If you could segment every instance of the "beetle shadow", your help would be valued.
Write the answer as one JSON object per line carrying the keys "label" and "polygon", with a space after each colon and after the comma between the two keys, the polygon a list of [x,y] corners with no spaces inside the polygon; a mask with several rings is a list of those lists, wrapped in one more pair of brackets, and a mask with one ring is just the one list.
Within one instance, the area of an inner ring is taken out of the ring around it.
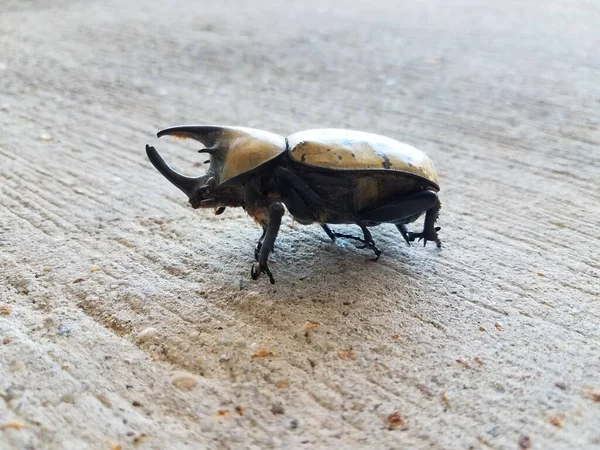
{"label": "beetle shadow", "polygon": [[[400,235],[383,227],[377,227],[374,236],[384,253],[379,261],[370,261],[371,252],[355,248],[354,242],[343,240],[333,244],[318,226],[292,227],[289,219],[285,221],[269,265],[277,282],[272,286],[264,275],[255,281],[249,278],[256,233],[245,229],[240,232],[237,221],[227,222],[207,215],[200,233],[183,220],[161,223],[151,241],[156,251],[151,255],[157,284],[152,283],[141,289],[133,289],[114,304],[87,304],[87,294],[82,292],[82,301],[87,313],[108,326],[115,322],[127,333],[142,330],[153,319],[160,339],[138,344],[153,357],[166,361],[172,366],[210,378],[257,379],[252,377],[283,377],[301,370],[311,374],[313,361],[353,359],[352,353],[363,364],[369,364],[380,355],[389,356],[401,363],[404,352],[423,353],[422,334],[436,332],[430,324],[436,318],[435,289],[422,280],[429,274],[433,252],[415,247],[406,247]],[[259,349],[272,350],[277,356],[273,361],[261,360]],[[191,242],[195,236],[197,252],[183,246],[175,247],[174,241]],[[355,233],[355,227],[340,227],[341,232]],[[332,374],[342,377],[345,369],[341,366]],[[122,315],[127,322],[118,321]]]}
{"label": "beetle shadow", "polygon": [[[430,286],[423,282],[431,273],[435,265],[435,256],[421,251],[434,249],[406,245],[399,234],[383,227],[378,227],[374,237],[384,253],[378,261],[369,260],[374,254],[364,249],[358,249],[351,240],[340,239],[333,243],[315,227],[283,232],[270,262],[270,267],[277,283],[270,285],[266,275],[255,281],[248,278],[241,279],[238,305],[231,305],[239,316],[250,316],[242,320],[254,321],[259,320],[266,326],[274,326],[281,329],[309,321],[343,324],[352,323],[356,333],[360,334],[360,329],[402,334],[402,327],[413,327],[414,321],[429,323],[435,320],[432,314],[434,296]],[[341,231],[356,234],[353,227],[339,227]]]}

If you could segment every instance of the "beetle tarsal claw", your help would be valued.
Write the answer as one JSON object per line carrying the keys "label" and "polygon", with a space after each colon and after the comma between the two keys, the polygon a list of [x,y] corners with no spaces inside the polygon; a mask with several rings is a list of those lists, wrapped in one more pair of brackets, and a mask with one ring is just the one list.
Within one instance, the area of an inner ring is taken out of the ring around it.
{"label": "beetle tarsal claw", "polygon": [[442,244],[440,239],[438,238],[437,233],[441,228],[441,227],[434,228],[435,234],[430,235],[425,231],[417,233],[413,232],[408,232],[408,238],[411,242],[416,240],[420,242],[423,240],[423,245],[426,246],[427,242],[431,240],[435,242],[437,248],[441,248]]}
{"label": "beetle tarsal claw", "polygon": [[371,241],[367,243],[361,248],[367,248],[371,250],[375,253],[375,257],[374,258],[370,258],[371,261],[377,261],[380,257],[383,252],[377,248],[374,242],[375,241]]}
{"label": "beetle tarsal claw", "polygon": [[254,263],[251,268],[251,277],[253,280],[257,280],[263,272],[264,273],[268,275],[271,284],[275,284],[275,281],[273,276],[271,272],[268,267],[269,266],[261,266],[260,263]]}

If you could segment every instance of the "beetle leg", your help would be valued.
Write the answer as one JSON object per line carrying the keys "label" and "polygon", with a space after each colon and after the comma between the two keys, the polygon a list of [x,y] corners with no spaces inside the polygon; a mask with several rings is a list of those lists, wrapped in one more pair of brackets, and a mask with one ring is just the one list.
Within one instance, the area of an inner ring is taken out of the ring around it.
{"label": "beetle leg", "polygon": [[[332,231],[335,237],[338,238],[342,238],[354,240],[358,241],[364,244],[366,244],[365,243],[364,239],[351,235],[335,232]],[[363,246],[359,247],[357,248],[366,248]]]}
{"label": "beetle leg", "polygon": [[258,261],[259,261],[259,256],[262,245],[262,243],[267,231],[267,227],[263,227],[263,232],[257,243],[255,247],[254,254],[255,260]]}
{"label": "beetle leg", "polygon": [[321,224],[321,226],[331,240],[335,242],[336,238],[336,233],[332,231],[330,227],[326,224]]}
{"label": "beetle leg", "polygon": [[[396,225],[406,241],[411,242],[417,240],[424,240],[425,245],[430,240],[436,242],[437,248],[441,247],[441,242],[437,235],[438,228],[434,227],[437,219],[440,208],[440,203],[436,193],[430,190],[426,190],[406,197],[391,201],[382,206],[369,210],[361,212],[360,219],[367,222],[392,223]],[[425,212],[426,213],[424,228],[421,233],[408,232],[403,224],[415,220]]]}
{"label": "beetle leg", "polygon": [[364,236],[364,245],[356,248],[367,248],[372,250],[376,254],[375,258],[372,258],[373,261],[377,261],[382,253],[375,245],[374,241],[370,232],[366,226],[359,224],[363,232]]}
{"label": "beetle leg", "polygon": [[[332,230],[331,229],[327,224],[321,224],[322,227],[327,234],[330,238],[331,240],[335,242],[337,238],[342,238],[355,240],[360,242],[364,244],[365,242],[363,239],[355,236],[336,232]],[[360,247],[363,248],[365,247]]]}
{"label": "beetle leg", "polygon": [[267,274],[272,285],[275,283],[273,276],[270,271],[267,264],[269,255],[273,248],[281,224],[281,220],[285,210],[281,203],[276,202],[269,206],[269,218],[266,231],[259,253],[258,262],[253,264],[251,271],[251,276],[254,280],[258,279],[261,273]]}
{"label": "beetle leg", "polygon": [[425,247],[428,241],[428,240],[432,240],[436,242],[436,246],[441,249],[441,241],[437,236],[437,232],[442,228],[438,227],[434,228],[435,235],[430,235],[435,237],[431,238],[427,238],[426,236],[428,234],[424,231],[419,233],[409,232],[408,235],[410,241],[414,241],[418,239],[418,241],[424,240],[424,245]]}
{"label": "beetle leg", "polygon": [[369,244],[369,243],[373,242],[372,235],[366,226],[359,224],[360,227],[363,232],[364,240],[364,245],[357,248],[367,248]]}
{"label": "beetle leg", "polygon": [[[256,261],[259,261],[260,249],[261,251],[262,245],[262,241],[264,237],[264,232],[262,236],[255,246],[254,255]],[[275,245],[273,245],[273,249],[270,251],[273,253],[275,253],[275,249],[278,247]]]}
{"label": "beetle leg", "polygon": [[382,252],[376,247],[371,234],[369,230],[364,226],[359,224],[363,232],[364,238],[360,238],[352,235],[349,235],[332,231],[329,227],[325,228],[326,225],[322,225],[329,236],[329,232],[332,236],[332,240],[335,240],[335,238],[342,238],[355,240],[363,244],[356,247],[360,249],[368,248],[374,251],[376,257],[372,260],[378,260]]}
{"label": "beetle leg", "polygon": [[[409,232],[404,224],[396,224],[397,229],[399,230],[402,235],[402,236],[408,245],[409,246],[411,246],[411,240],[410,235],[414,233]],[[411,239],[414,240],[414,239],[415,238]]]}
{"label": "beetle leg", "polygon": [[414,241],[416,238],[420,241],[423,240],[425,247],[429,239],[435,242],[437,247],[441,249],[441,241],[438,236],[436,232],[440,230],[440,227],[435,227],[435,223],[438,217],[439,212],[441,205],[438,200],[432,208],[428,209],[426,213],[423,231],[419,233],[409,232],[408,237],[410,241]]}

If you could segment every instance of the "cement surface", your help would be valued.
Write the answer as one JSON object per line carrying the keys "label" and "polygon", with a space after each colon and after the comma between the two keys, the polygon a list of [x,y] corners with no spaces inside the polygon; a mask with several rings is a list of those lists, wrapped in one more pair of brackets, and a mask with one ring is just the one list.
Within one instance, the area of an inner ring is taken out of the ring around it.
{"label": "cement surface", "polygon": [[[5,449],[227,449],[231,448],[590,449],[600,447],[600,188],[600,7],[597,2],[545,1],[310,1],[305,2],[73,1],[4,1],[0,15],[0,404],[0,448]],[[431,156],[439,173],[443,206],[439,222],[444,248],[407,246],[392,226],[374,228],[374,238],[385,253],[377,264],[350,242],[332,244],[318,226],[300,226],[286,216],[271,265],[277,284],[248,278],[259,228],[239,209],[219,215],[191,209],[182,194],[162,178],[145,157],[144,144],[154,144],[174,167],[189,175],[203,173],[202,159],[193,143],[153,137],[163,127],[188,123],[213,123],[258,127],[285,135],[313,127],[351,128],[384,134],[423,149]]]}

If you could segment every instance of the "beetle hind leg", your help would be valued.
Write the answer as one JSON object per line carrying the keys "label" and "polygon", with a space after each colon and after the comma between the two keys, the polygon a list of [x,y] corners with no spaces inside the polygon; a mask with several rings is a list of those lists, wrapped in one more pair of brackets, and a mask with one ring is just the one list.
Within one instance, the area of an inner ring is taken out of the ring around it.
{"label": "beetle hind leg", "polygon": [[[431,190],[427,190],[404,197],[390,201],[386,204],[364,211],[360,215],[361,220],[366,222],[385,223],[394,223],[408,244],[416,240],[423,240],[425,245],[428,241],[434,241],[437,247],[441,248],[441,242],[437,234],[439,228],[434,226],[441,206],[436,192]],[[409,232],[405,225],[417,219],[425,212],[425,221],[423,231],[419,233]]]}
{"label": "beetle hind leg", "polygon": [[413,232],[408,232],[408,238],[410,242],[417,240],[419,241],[424,240],[424,247],[430,239],[436,243],[436,247],[441,249],[441,240],[437,236],[437,232],[442,228],[438,227],[434,227],[435,235],[432,234],[430,238],[426,238],[427,234],[425,231],[417,233]]}
{"label": "beetle hind leg", "polygon": [[425,247],[428,241],[434,241],[437,248],[441,248],[441,241],[438,236],[437,232],[442,228],[438,227],[435,227],[435,223],[438,217],[439,211],[441,206],[439,200],[433,207],[427,210],[425,217],[424,227],[422,232],[413,232],[407,231],[406,227],[402,224],[396,224],[397,227],[408,244],[416,240],[420,241],[423,240],[423,244]]}
{"label": "beetle hind leg", "polygon": [[414,241],[414,238],[411,239],[411,235],[415,234],[410,232],[407,229],[405,224],[396,224],[397,229],[399,230],[401,234],[408,246],[411,246],[411,241]]}

